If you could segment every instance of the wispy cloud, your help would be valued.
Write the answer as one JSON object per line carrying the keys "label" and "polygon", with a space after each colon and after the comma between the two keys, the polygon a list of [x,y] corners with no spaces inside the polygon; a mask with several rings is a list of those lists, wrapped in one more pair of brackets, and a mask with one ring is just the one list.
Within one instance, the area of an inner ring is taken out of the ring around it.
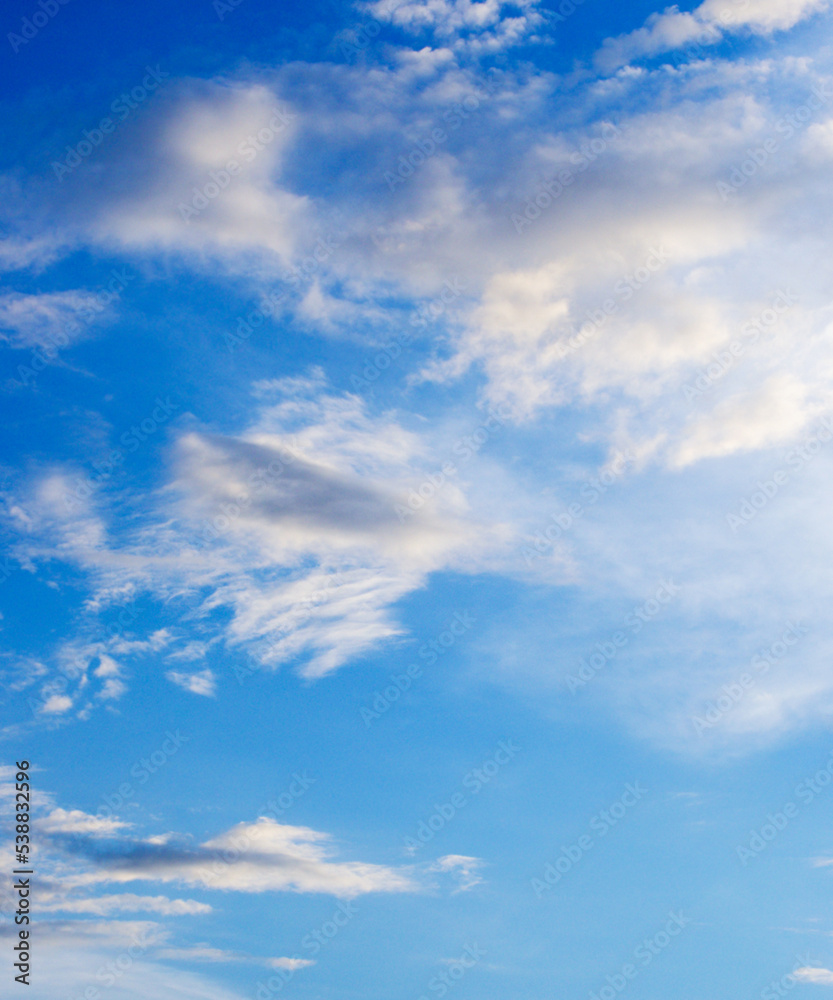
{"label": "wispy cloud", "polygon": [[166,672],[166,677],[175,684],[194,694],[213,698],[216,694],[216,678],[214,673],[211,669],[207,668],[194,673],[187,673],[173,670]]}
{"label": "wispy cloud", "polygon": [[91,324],[107,316],[108,309],[102,302],[98,294],[82,290],[33,294],[9,293],[0,296],[0,336],[4,337],[11,346],[22,348],[42,347],[57,348],[68,346],[82,336]]}
{"label": "wispy cloud", "polygon": [[676,5],[650,16],[643,27],[624,35],[607,40],[597,56],[597,65],[609,73],[635,59],[657,55],[694,43],[701,46],[716,44],[726,34],[746,29],[758,34],[766,34],[791,28],[804,19],[829,8],[829,0],[755,0],[751,3],[738,0],[707,0],[691,12],[680,12]]}
{"label": "wispy cloud", "polygon": [[[323,676],[383,639],[402,634],[388,611],[399,598],[422,585],[429,572],[460,563],[471,556],[476,534],[461,489],[452,482],[405,518],[396,512],[424,479],[431,460],[425,443],[391,416],[370,417],[357,397],[329,395],[313,382],[299,390],[279,384],[258,386],[261,408],[257,421],[239,437],[188,431],[176,444],[176,476],[164,498],[175,501],[177,519],[161,530],[149,525],[131,540],[110,539],[101,503],[80,504],[69,512],[61,501],[65,491],[59,472],[42,481],[17,506],[26,525],[19,552],[28,561],[55,554],[84,568],[97,583],[88,605],[98,610],[144,590],[161,599],[189,597],[202,615],[222,606],[233,611],[226,635],[228,644],[248,647],[259,662],[271,666],[306,655],[305,676]],[[113,667],[105,678],[101,666],[113,662],[110,653],[136,654],[166,649],[176,658],[180,647],[164,629],[143,641],[121,635],[99,642],[81,641],[68,645],[64,657],[83,678],[89,673],[107,684],[121,683]],[[197,671],[169,670],[169,680],[197,694],[213,696],[217,680],[209,667]],[[75,703],[66,690],[45,699],[44,713],[66,713]],[[159,512],[160,522],[170,516],[168,506]],[[123,693],[104,689],[100,698]]]}
{"label": "wispy cloud", "polygon": [[485,864],[485,860],[474,857],[458,855],[447,855],[440,858],[431,866],[430,870],[452,874],[458,884],[455,892],[466,891],[485,881],[480,873]]}
{"label": "wispy cloud", "polygon": [[802,967],[793,971],[792,976],[800,982],[807,982],[822,985],[833,985],[833,971],[824,968]]}
{"label": "wispy cloud", "polygon": [[306,959],[281,957],[277,958],[261,957],[254,956],[239,952],[232,952],[211,947],[205,944],[183,948],[162,948],[158,953],[159,958],[173,961],[232,964],[236,963],[262,965],[268,968],[296,970],[314,965],[315,961]]}
{"label": "wispy cloud", "polygon": [[97,916],[106,916],[116,913],[132,913],[145,912],[154,913],[165,916],[200,915],[211,913],[213,908],[208,904],[188,899],[174,899],[164,896],[148,896],[129,893],[96,896],[82,899],[62,898],[51,898],[47,892],[42,898],[41,907],[45,912],[55,912]]}

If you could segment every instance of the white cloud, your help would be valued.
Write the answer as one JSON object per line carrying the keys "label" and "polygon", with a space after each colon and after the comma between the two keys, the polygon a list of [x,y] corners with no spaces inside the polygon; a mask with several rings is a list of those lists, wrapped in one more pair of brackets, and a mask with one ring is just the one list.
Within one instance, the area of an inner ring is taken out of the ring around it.
{"label": "white cloud", "polygon": [[117,678],[111,677],[105,680],[105,681],[97,695],[100,700],[105,701],[117,700],[124,696],[127,691],[127,686],[123,681]]}
{"label": "white cloud", "polygon": [[807,129],[804,144],[811,160],[818,160],[822,162],[829,161],[833,153],[833,117],[824,121],[811,124]]}
{"label": "white cloud", "polygon": [[493,52],[519,43],[546,22],[537,8],[537,0],[376,0],[360,5],[376,19],[387,22],[416,35],[427,31],[434,35],[440,45],[447,44],[456,49],[474,53]]}
{"label": "white cloud", "polygon": [[448,855],[438,859],[428,870],[438,871],[452,874],[458,884],[456,892],[467,891],[484,881],[480,873],[485,864],[483,860],[475,857],[456,855]]}
{"label": "white cloud", "polygon": [[266,959],[266,963],[269,967],[277,969],[284,969],[293,970],[309,966],[316,963],[312,960],[296,958],[279,957],[277,958]]}
{"label": "white cloud", "polygon": [[296,958],[280,957],[276,958],[260,957],[215,948],[203,944],[185,948],[165,948],[158,953],[160,958],[175,961],[214,963],[238,963],[262,965],[269,968],[295,970],[314,965],[315,961]]}
{"label": "white cloud", "polygon": [[121,678],[122,668],[112,657],[103,652],[99,657],[99,664],[93,671],[94,677],[104,678],[104,682],[96,696],[102,701],[116,701],[127,693],[127,686]]}
{"label": "white cloud", "polygon": [[[583,71],[560,79],[536,70],[480,72],[457,44],[487,37],[507,12],[493,5],[399,4],[401,26],[448,33],[440,49],[399,50],[386,65],[302,65],[235,81],[188,85],[156,113],[127,159],[100,160],[104,184],[78,198],[76,232],[97,246],[169,251],[194,267],[228,267],[246,290],[271,291],[286,261],[297,264],[306,234],[337,226],[350,236],[288,296],[287,322],[300,307],[304,331],[348,334],[358,345],[378,344],[400,332],[414,306],[433,300],[452,277],[464,290],[437,322],[412,337],[401,364],[424,369],[456,392],[455,380],[470,371],[486,405],[503,405],[543,441],[540,477],[502,491],[506,469],[473,464],[401,523],[394,507],[437,470],[437,434],[414,431],[418,417],[373,413],[352,397],[329,395],[320,380],[260,384],[256,411],[241,425],[190,426],[178,439],[171,481],[133,521],[122,522],[95,500],[70,514],[61,505],[66,483],[59,471],[8,508],[22,538],[18,556],[29,570],[54,557],[79,567],[90,578],[92,614],[142,593],[188,607],[190,633],[164,646],[176,659],[208,642],[207,617],[228,611],[224,640],[270,665],[299,660],[307,676],[322,676],[402,631],[392,607],[439,570],[493,567],[514,535],[534,537],[581,488],[575,448],[592,455],[583,471],[596,475],[617,449],[639,456],[621,482],[632,506],[611,498],[524,577],[616,589],[628,598],[671,565],[686,567],[692,594],[688,627],[739,620],[756,641],[775,611],[823,607],[826,531],[813,518],[812,491],[830,488],[823,457],[750,527],[750,537],[726,534],[724,518],[828,412],[833,328],[823,261],[829,211],[829,58],[822,49],[737,59],[681,59],[661,68],[630,67],[600,80]],[[616,710],[652,731],[675,729],[689,706],[752,654],[721,647],[712,673],[696,662],[668,677],[660,641],[655,661],[623,672]],[[666,11],[619,45],[625,59],[736,30],[763,32],[788,27],[817,7],[806,3],[737,4],[725,28],[718,7],[706,2],[692,14]],[[820,646],[791,680],[774,681],[727,722],[726,733],[780,734],[825,710],[830,691]],[[247,194],[245,210],[223,195],[188,223],[176,214],[176,201],[221,163],[240,135],[276,99],[297,115],[234,189]],[[752,535],[766,519],[787,553],[814,527],[802,574],[784,557],[773,584],[773,553]],[[441,124],[447,138],[391,192],[383,176]],[[742,333],[785,289],[796,299],[759,337]],[[742,354],[691,399],[685,394],[739,338]],[[298,457],[256,491],[248,478],[291,448]],[[563,192],[545,197],[543,182],[569,170]],[[72,698],[44,693],[56,715],[68,712]],[[617,306],[598,326],[581,327],[610,300]],[[472,113],[452,129],[454,107],[465,100]],[[117,658],[142,651],[106,645],[96,651]],[[759,164],[748,153],[774,141],[775,150]],[[648,275],[652,247],[668,258]],[[518,232],[512,219],[531,213]]]}
{"label": "white cloud", "polygon": [[131,824],[111,818],[90,815],[80,810],[65,810],[61,808],[55,808],[45,817],[38,821],[38,828],[47,835],[66,835],[81,834],[95,838],[112,836]]}
{"label": "white cloud", "polygon": [[254,893],[282,891],[328,893],[345,899],[372,892],[412,892],[418,887],[406,870],[359,862],[332,861],[328,835],[308,828],[289,826],[261,816],[255,823],[242,823],[193,849],[168,843],[149,848],[149,842],[137,843],[135,853],[128,842],[122,859],[110,855],[106,864],[96,870],[65,879],[67,886],[72,887],[139,881],[174,882],[210,889]]}
{"label": "white cloud", "polygon": [[207,668],[191,674],[178,671],[168,671],[165,676],[173,683],[194,694],[210,697],[216,696],[216,678],[214,673],[211,669]]}
{"label": "white cloud", "polygon": [[[47,234],[39,233],[35,235],[24,230],[38,227],[28,226],[23,222],[23,231],[12,234],[5,232],[0,235],[0,272],[12,272],[27,269],[39,271],[60,258],[67,252],[68,247],[62,238],[53,232]],[[0,177],[0,190],[9,205],[16,200],[22,200],[23,194],[19,178]],[[14,220],[19,224],[21,220]]]}
{"label": "white cloud", "polygon": [[174,637],[168,629],[163,628],[156,630],[143,640],[126,639],[123,635],[114,637],[108,647],[116,654],[134,655],[160,651],[168,647]]}
{"label": "white cloud", "polygon": [[95,676],[100,677],[116,677],[120,675],[121,669],[119,665],[109,656],[104,654],[100,656],[99,666],[94,671]]}
{"label": "white cloud", "polygon": [[179,250],[197,256],[242,253],[255,242],[263,254],[285,262],[292,254],[299,235],[309,224],[307,199],[279,186],[283,158],[296,129],[294,112],[274,92],[259,84],[229,84],[217,83],[186,85],[166,116],[154,120],[151,141],[156,151],[148,166],[153,176],[137,175],[129,162],[114,164],[119,177],[107,181],[102,200],[103,209],[89,225],[96,237],[134,248]]}
{"label": "white cloud", "polygon": [[770,377],[758,390],[747,395],[731,397],[716,407],[713,412],[693,423],[676,450],[671,464],[676,467],[682,467],[705,458],[729,456],[744,451],[770,448],[794,440],[813,418],[823,411],[822,405],[808,402],[808,387],[793,376],[787,373]]}
{"label": "white cloud", "polygon": [[34,294],[24,294],[13,292],[0,295],[0,336],[16,348],[44,347],[58,349],[69,345],[85,334],[89,326],[107,316],[107,307],[103,305],[100,295],[83,290]]}
{"label": "white cloud", "polygon": [[655,13],[647,19],[645,26],[625,35],[607,39],[596,57],[596,65],[606,72],[611,72],[635,59],[645,56],[652,56],[691,44],[708,45],[719,42],[725,33],[747,28],[758,34],[766,34],[791,28],[804,19],[829,7],[829,0],[706,0],[692,12],[680,12],[676,5],[668,8],[661,14]]}
{"label": "white cloud", "polygon": [[[159,925],[148,921],[44,921],[38,922],[41,958],[37,976],[32,979],[26,995],[37,1000],[52,1000],[57,996],[81,996],[93,986],[114,1000],[181,1000],[184,996],[194,1000],[243,1000],[243,995],[191,972],[181,970],[156,960],[155,951],[166,943],[169,933]],[[0,937],[8,937],[16,928],[1,928]]]}
{"label": "white cloud", "polygon": [[7,678],[6,683],[9,690],[14,691],[20,691],[30,687],[49,674],[49,669],[45,663],[37,659],[28,657],[24,658],[15,658],[13,667],[7,670]]}
{"label": "white cloud", "polygon": [[105,916],[119,912],[150,912],[165,916],[202,915],[212,912],[212,906],[194,900],[180,899],[173,899],[163,896],[146,896],[129,893],[99,896],[82,899],[53,899],[42,895],[41,908],[44,912],[57,912]]}
{"label": "white cloud", "polygon": [[792,976],[800,982],[808,982],[823,985],[833,985],[833,971],[823,968],[802,967],[793,971]]}
{"label": "white cloud", "polygon": [[[41,912],[59,916],[39,921],[40,965],[31,993],[41,999],[70,991],[80,996],[90,981],[90,969],[100,971],[96,983],[121,1000],[198,997],[208,1000],[239,1000],[238,995],[166,963],[209,964],[251,964],[270,969],[296,971],[315,964],[297,956],[255,955],[218,948],[210,944],[172,941],[174,925],[135,919],[103,919],[115,914],[153,914],[168,918],[197,918],[214,913],[212,906],[199,900],[129,892],[89,895],[109,885],[133,882],[166,882],[190,884],[208,891],[328,893],[346,900],[370,892],[418,892],[411,869],[337,860],[328,835],[305,827],[287,826],[261,816],[255,823],[242,823],[196,847],[185,838],[170,834],[139,839],[124,833],[125,822],[53,807],[50,793],[39,792],[33,807],[37,831],[44,840],[39,879]],[[14,793],[14,767],[0,765],[0,798]],[[0,927],[0,937],[8,938],[16,929]],[[12,852],[6,851],[0,862],[12,864]],[[101,837],[109,841],[102,849]]]}
{"label": "white cloud", "polygon": [[40,709],[41,713],[45,715],[60,715],[65,713],[71,709],[73,704],[72,699],[65,695],[52,694],[46,697]]}
{"label": "white cloud", "polygon": [[696,10],[697,16],[703,20],[722,24],[729,27],[748,26],[758,32],[767,33],[772,31],[789,29],[802,20],[829,7],[829,0],[737,0],[729,4],[724,0],[706,0]]}
{"label": "white cloud", "polygon": [[177,661],[181,660],[185,661],[204,660],[212,644],[217,641],[216,639],[211,641],[193,640],[188,641],[180,648],[169,652],[165,658],[169,661]]}
{"label": "white cloud", "polygon": [[[254,425],[236,437],[190,431],[177,441],[176,478],[165,499],[175,499],[179,520],[161,531],[149,524],[132,543],[113,547],[104,521],[90,505],[68,514],[60,501],[65,489],[59,474],[40,482],[26,503],[29,520],[22,558],[37,559],[52,551],[85,568],[98,582],[89,606],[103,609],[143,589],[165,600],[185,594],[197,599],[202,615],[222,606],[233,612],[226,634],[228,643],[250,649],[258,662],[272,666],[305,656],[304,675],[321,677],[382,640],[403,633],[389,613],[394,602],[422,585],[429,572],[475,560],[489,535],[481,529],[478,537],[461,488],[451,479],[436,491],[425,477],[435,474],[436,462],[424,441],[389,415],[371,418],[357,397],[327,395],[316,385],[259,385],[261,408]],[[144,651],[120,638],[110,642],[75,642],[65,648],[65,675],[71,664],[82,688],[90,661],[120,647],[125,653]],[[198,694],[213,695],[216,678],[208,668],[197,672],[170,670],[169,679]],[[67,711],[73,704],[68,692],[49,702],[49,711]],[[413,510],[408,497],[428,481],[430,495]],[[111,675],[104,684],[122,683]]]}
{"label": "white cloud", "polygon": [[712,24],[703,22],[695,14],[681,13],[674,7],[662,14],[652,14],[647,20],[645,26],[625,35],[608,39],[596,55],[596,66],[605,72],[612,72],[634,60],[644,56],[653,56],[695,42],[702,44],[719,41],[720,35]]}
{"label": "white cloud", "polygon": [[[105,915],[117,911],[146,911],[169,915],[207,914],[212,907],[196,901],[127,893],[87,896],[92,887],[138,882],[181,883],[213,891],[325,893],[346,899],[373,892],[399,893],[419,891],[412,869],[337,859],[330,835],[307,827],[286,825],[261,815],[254,823],[242,823],[196,846],[187,838],[174,833],[138,838],[125,832],[133,825],[115,817],[108,818],[54,806],[53,795],[40,792],[33,805],[34,821],[41,836],[49,839],[50,849],[42,875],[44,904],[52,911]],[[12,798],[15,792],[13,767],[0,767],[0,798]]]}

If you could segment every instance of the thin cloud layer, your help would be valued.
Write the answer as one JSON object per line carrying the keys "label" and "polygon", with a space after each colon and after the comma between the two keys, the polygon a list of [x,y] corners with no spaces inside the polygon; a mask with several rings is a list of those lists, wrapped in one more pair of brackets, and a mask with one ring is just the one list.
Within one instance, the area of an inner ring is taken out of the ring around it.
{"label": "thin cloud layer", "polygon": [[[85,991],[95,989],[119,1000],[178,1000],[185,996],[206,1000],[241,1000],[243,994],[192,972],[178,969],[157,957],[169,936],[162,926],[150,921],[44,921],[38,927],[43,962],[39,974],[31,983],[28,995],[42,1000],[69,992],[82,997]],[[0,935],[9,946],[10,928],[2,928]]]}
{"label": "thin cloud layer", "polygon": [[109,916],[115,913],[136,913],[147,912],[165,916],[200,915],[211,913],[213,909],[210,905],[193,900],[181,899],[174,899],[164,896],[148,896],[131,893],[111,894],[81,899],[61,898],[60,893],[51,894],[47,893],[42,897],[41,908],[46,912],[55,912],[71,914],[98,916]]}
{"label": "thin cloud layer", "polygon": [[66,346],[84,335],[90,324],[106,317],[108,310],[107,304],[103,302],[100,294],[79,290],[31,295],[11,292],[0,296],[0,333],[12,346],[20,348],[47,348],[51,350]]}

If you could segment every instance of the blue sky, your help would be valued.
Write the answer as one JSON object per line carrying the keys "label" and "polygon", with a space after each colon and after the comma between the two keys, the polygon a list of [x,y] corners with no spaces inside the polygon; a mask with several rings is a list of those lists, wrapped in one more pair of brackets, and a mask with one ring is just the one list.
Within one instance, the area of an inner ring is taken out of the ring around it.
{"label": "blue sky", "polygon": [[[833,485],[833,335],[829,244],[833,150],[833,55],[828,0],[713,0],[663,9],[647,3],[403,0],[351,4],[147,3],[133,10],[49,0],[4,7],[0,165],[0,360],[6,433],[0,480],[4,834],[11,834],[16,760],[33,762],[33,996],[75,1000],[297,998],[692,1000],[824,996],[833,987],[831,798],[830,537],[825,499]],[[3,921],[3,974],[12,984],[14,923]],[[4,837],[3,871],[13,868],[10,836]]]}

